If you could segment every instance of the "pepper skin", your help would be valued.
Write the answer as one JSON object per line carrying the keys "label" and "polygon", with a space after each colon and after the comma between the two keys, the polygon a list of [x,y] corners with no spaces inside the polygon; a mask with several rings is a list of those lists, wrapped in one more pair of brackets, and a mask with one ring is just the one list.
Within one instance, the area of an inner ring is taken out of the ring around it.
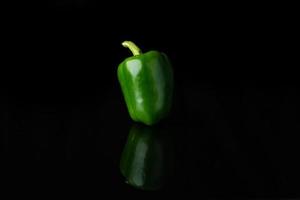
{"label": "pepper skin", "polygon": [[157,123],[168,115],[171,108],[173,92],[173,71],[168,57],[163,53],[156,51],[150,51],[142,54],[140,50],[134,43],[128,41],[121,43],[132,51],[133,56],[126,59],[118,66],[118,78],[130,117],[137,122],[141,122],[147,125],[152,125]]}
{"label": "pepper skin", "polygon": [[170,134],[164,129],[151,126],[145,126],[141,124],[136,124],[131,127],[127,140],[127,141],[122,154],[120,164],[120,169],[122,174],[126,179],[128,184],[136,188],[144,190],[157,190],[163,187],[165,184],[172,171],[173,161],[173,152],[172,143],[170,139],[171,134]]}

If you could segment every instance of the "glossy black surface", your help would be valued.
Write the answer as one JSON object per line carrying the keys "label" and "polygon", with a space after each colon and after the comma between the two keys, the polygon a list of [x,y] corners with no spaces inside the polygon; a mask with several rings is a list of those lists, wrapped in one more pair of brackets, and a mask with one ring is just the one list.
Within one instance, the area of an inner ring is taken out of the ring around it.
{"label": "glossy black surface", "polygon": [[[35,10],[29,6],[25,9],[15,10],[14,15],[4,22],[1,68],[7,70],[1,74],[2,86],[0,104],[1,157],[3,190],[13,194],[36,194],[40,192],[42,197],[54,196],[75,197],[79,195],[103,197],[106,192],[127,196],[157,194],[176,195],[186,193],[205,198],[228,197],[299,197],[299,116],[300,106],[297,74],[294,69],[293,59],[296,55],[289,44],[295,44],[293,23],[289,20],[280,21],[278,17],[266,13],[264,9],[255,13],[234,9],[230,12],[222,6],[198,7],[178,5],[178,9],[171,9],[166,16],[165,6],[149,8],[135,14],[144,18],[142,23],[132,22],[132,16],[121,6],[105,6],[93,1],[60,1]],[[145,50],[155,49],[167,52],[174,66],[175,93],[173,110],[168,119],[160,124],[173,133],[174,163],[171,175],[162,190],[147,192],[136,189],[127,184],[119,169],[121,155],[133,122],[129,118],[117,79],[117,66],[129,53],[120,45],[123,40],[132,40]],[[187,14],[179,14],[183,9]]]}

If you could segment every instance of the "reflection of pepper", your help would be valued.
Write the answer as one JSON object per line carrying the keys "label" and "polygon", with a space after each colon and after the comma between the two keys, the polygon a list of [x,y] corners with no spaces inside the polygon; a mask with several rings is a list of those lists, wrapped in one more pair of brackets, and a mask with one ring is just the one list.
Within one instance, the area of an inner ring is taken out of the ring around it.
{"label": "reflection of pepper", "polygon": [[166,130],[161,129],[157,128],[144,126],[140,125],[134,125],[131,129],[128,137],[127,142],[123,151],[120,163],[121,172],[125,177],[127,179],[127,183],[137,188],[145,190],[153,190],[160,189],[165,182],[167,177],[171,171],[172,161],[172,150],[171,148],[172,144]]}
{"label": "reflection of pepper", "polygon": [[118,77],[128,110],[131,117],[134,121],[142,122],[148,125],[154,124],[158,122],[167,115],[171,107],[173,88],[173,74],[170,62],[166,55],[157,51],[150,51],[142,54],[139,48],[133,43],[129,41],[124,41],[122,45],[129,48],[132,52],[134,56],[125,59],[118,67]]}

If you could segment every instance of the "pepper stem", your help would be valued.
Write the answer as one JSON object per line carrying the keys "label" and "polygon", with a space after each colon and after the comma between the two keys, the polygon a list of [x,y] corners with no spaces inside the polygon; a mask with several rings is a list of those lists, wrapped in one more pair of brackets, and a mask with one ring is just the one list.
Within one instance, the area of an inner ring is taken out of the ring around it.
{"label": "pepper stem", "polygon": [[142,53],[140,49],[138,49],[140,48],[136,46],[133,42],[129,41],[125,41],[122,43],[122,47],[123,46],[127,48],[129,48],[129,49],[132,53],[134,56],[139,55]]}

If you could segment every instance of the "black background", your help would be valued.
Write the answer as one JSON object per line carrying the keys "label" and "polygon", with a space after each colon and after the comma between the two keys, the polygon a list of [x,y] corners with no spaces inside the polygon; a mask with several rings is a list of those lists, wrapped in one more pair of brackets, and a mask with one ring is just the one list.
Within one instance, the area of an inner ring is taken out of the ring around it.
{"label": "black background", "polygon": [[164,188],[156,193],[177,194],[183,192],[192,192],[202,197],[242,196],[247,197],[294,197],[299,195],[299,150],[297,136],[299,132],[299,99],[297,86],[296,59],[296,13],[278,5],[260,5],[182,4],[174,2],[166,5],[159,2],[138,3],[134,2],[120,2],[104,5],[97,1],[67,1],[49,1],[46,5],[26,4],[12,5],[2,19],[2,51],[1,78],[2,82],[1,107],[2,162],[6,169],[2,171],[6,188],[19,189],[27,187],[26,192],[33,193],[41,190],[45,196],[62,192],[66,195],[101,195],[108,191],[123,195],[150,194],[128,186],[119,171],[119,161],[129,130],[133,123],[129,118],[116,76],[117,65],[130,55],[129,51],[120,45],[123,40],[133,40],[145,52],[153,49],[165,52],[172,60],[175,76],[175,95],[172,113],[164,124],[173,135],[176,161],[174,174]]}

